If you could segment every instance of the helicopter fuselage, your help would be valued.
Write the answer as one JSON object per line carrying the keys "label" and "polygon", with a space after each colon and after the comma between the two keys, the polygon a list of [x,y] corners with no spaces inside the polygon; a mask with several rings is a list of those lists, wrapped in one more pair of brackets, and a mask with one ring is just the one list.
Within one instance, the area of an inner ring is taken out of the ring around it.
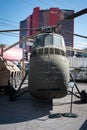
{"label": "helicopter fuselage", "polygon": [[[31,94],[32,95],[36,97],[48,99],[56,98],[60,98],[66,96],[67,94],[68,89],[69,75],[69,63],[67,58],[66,55],[64,43],[62,43],[62,37],[60,35],[52,33],[48,34],[44,33],[46,34],[41,34],[37,36],[36,40],[33,47],[30,60],[29,75],[29,90]],[[60,41],[61,39],[61,45],[55,46],[54,43],[53,37],[57,39],[57,36]],[[42,40],[39,45],[38,47],[36,43],[37,41]],[[41,42],[43,41],[43,36],[45,40],[44,41],[42,46]],[[52,38],[52,42],[51,39],[48,38]],[[50,44],[49,41],[49,39],[50,40]],[[46,44],[47,41],[47,46]],[[41,44],[41,47],[40,45]]]}

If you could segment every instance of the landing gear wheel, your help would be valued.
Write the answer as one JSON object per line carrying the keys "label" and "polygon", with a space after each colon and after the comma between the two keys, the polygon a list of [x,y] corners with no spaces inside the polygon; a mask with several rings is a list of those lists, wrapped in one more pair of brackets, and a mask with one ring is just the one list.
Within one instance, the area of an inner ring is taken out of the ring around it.
{"label": "landing gear wheel", "polygon": [[77,118],[79,116],[77,114],[71,113],[65,113],[61,115],[65,116],[64,117]]}
{"label": "landing gear wheel", "polygon": [[11,77],[11,81],[9,81],[9,101],[15,101],[16,99],[16,89],[15,91],[16,86],[16,82],[15,77]]}
{"label": "landing gear wheel", "polygon": [[81,93],[81,102],[83,103],[87,103],[87,92],[84,90],[82,90]]}
{"label": "landing gear wheel", "polygon": [[47,117],[52,118],[60,118],[62,115],[59,113],[54,113],[52,114],[51,114]]}
{"label": "landing gear wheel", "polygon": [[16,99],[16,90],[11,86],[10,85],[9,94],[9,101],[15,101]]}

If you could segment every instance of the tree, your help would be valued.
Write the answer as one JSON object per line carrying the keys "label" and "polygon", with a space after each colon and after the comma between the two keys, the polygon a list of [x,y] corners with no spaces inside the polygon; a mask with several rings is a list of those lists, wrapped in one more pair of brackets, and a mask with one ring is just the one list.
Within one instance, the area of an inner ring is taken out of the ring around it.
{"label": "tree", "polygon": [[4,48],[5,46],[5,44],[0,44],[0,48]]}
{"label": "tree", "polygon": [[0,44],[1,53],[0,51],[1,54],[0,54],[3,58],[3,48],[6,46],[4,44]]}

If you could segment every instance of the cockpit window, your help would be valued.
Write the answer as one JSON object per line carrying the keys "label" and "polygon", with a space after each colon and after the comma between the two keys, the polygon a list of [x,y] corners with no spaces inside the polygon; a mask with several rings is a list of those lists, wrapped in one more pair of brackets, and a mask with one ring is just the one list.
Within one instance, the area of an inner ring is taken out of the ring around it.
{"label": "cockpit window", "polygon": [[48,35],[46,35],[45,38],[45,46],[53,46],[51,45],[58,47],[62,47],[63,46],[64,48],[64,42],[61,36],[59,36],[55,34],[54,35],[50,34]]}
{"label": "cockpit window", "polygon": [[59,35],[57,34],[53,34],[45,33],[47,34],[37,35],[36,37],[33,45],[33,49],[38,47],[51,46],[60,47],[64,47],[65,45],[63,38]]}
{"label": "cockpit window", "polygon": [[54,35],[53,39],[55,47],[56,46],[62,47],[62,40],[60,36],[56,35]]}
{"label": "cockpit window", "polygon": [[43,35],[40,35],[36,37],[33,45],[33,48],[42,47],[44,46],[44,39]]}
{"label": "cockpit window", "polygon": [[48,46],[53,44],[53,36],[51,35],[47,35],[45,38],[45,46]]}

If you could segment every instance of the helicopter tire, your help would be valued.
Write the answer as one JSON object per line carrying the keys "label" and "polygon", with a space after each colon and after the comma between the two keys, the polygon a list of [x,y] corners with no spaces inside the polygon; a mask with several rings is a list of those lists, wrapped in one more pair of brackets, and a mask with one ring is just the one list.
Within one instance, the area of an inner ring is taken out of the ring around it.
{"label": "helicopter tire", "polygon": [[14,86],[10,86],[9,91],[9,101],[16,101],[16,90],[12,87]]}
{"label": "helicopter tire", "polygon": [[87,92],[84,90],[82,90],[81,93],[81,102],[83,103],[87,103]]}
{"label": "helicopter tire", "polygon": [[14,76],[14,78],[12,77],[11,81],[11,85],[9,82],[9,101],[16,101],[16,89],[15,91],[16,85],[16,81]]}

